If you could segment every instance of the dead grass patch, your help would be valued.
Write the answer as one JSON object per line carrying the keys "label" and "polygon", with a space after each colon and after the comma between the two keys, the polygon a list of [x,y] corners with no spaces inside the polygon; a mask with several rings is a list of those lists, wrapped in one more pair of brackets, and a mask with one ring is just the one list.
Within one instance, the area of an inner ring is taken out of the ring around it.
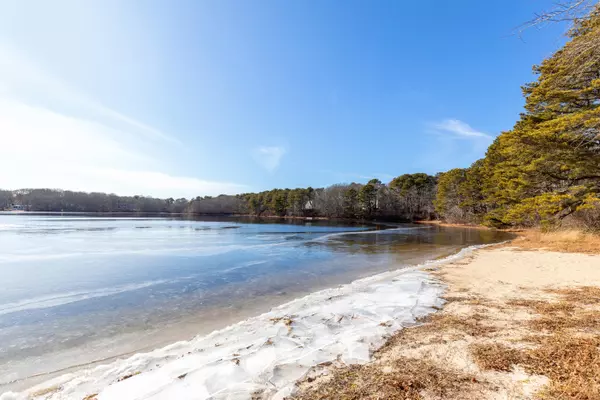
{"label": "dead grass patch", "polygon": [[383,371],[381,366],[372,364],[360,365],[352,365],[345,368],[335,370],[332,377],[326,384],[318,386],[297,395],[294,399],[303,400],[317,400],[342,399],[346,400],[365,399],[393,399],[414,400],[423,399],[422,393],[426,392],[429,396],[442,399],[464,399],[473,398],[470,394],[477,379],[472,375],[464,374],[448,368],[439,366],[428,360],[416,359],[398,358],[389,366],[390,370]]}
{"label": "dead grass patch", "polygon": [[470,346],[470,352],[476,364],[483,370],[510,371],[513,365],[519,364],[522,360],[522,351],[508,347],[497,343],[491,344],[475,343]]}
{"label": "dead grass patch", "polygon": [[574,311],[575,305],[565,301],[557,302],[553,302],[537,300],[518,299],[514,299],[507,302],[506,304],[510,306],[526,307],[532,309],[536,312],[541,314],[554,313],[569,313]]}
{"label": "dead grass patch", "polygon": [[[565,399],[596,400],[600,399],[600,336],[597,331],[600,327],[600,311],[582,307],[581,304],[595,303],[600,293],[600,289],[595,287],[580,287],[580,288],[552,290],[552,293],[561,295],[561,302],[546,302],[534,300],[514,300],[507,303],[514,306],[527,307],[538,313],[539,317],[527,323],[534,331],[545,331],[545,335],[531,334],[521,338],[521,342],[528,342],[536,346],[532,349],[517,350],[498,344],[483,345],[475,344],[470,347],[471,354],[476,363],[483,369],[502,371],[509,371],[513,365],[520,365],[530,374],[543,375],[549,378],[550,383],[538,396],[543,399]],[[591,336],[589,330],[593,330]]]}
{"label": "dead grass patch", "polygon": [[445,296],[441,298],[447,303],[468,301],[466,300],[470,299],[468,297],[460,296]]}
{"label": "dead grass patch", "polygon": [[467,316],[459,316],[451,314],[435,314],[429,319],[435,326],[435,330],[445,330],[443,331],[454,330],[475,337],[485,336],[498,330],[496,327],[488,325],[481,322],[486,320],[486,317],[478,313]]}
{"label": "dead grass patch", "polygon": [[517,342],[525,342],[527,343],[539,345],[543,343],[545,339],[549,337],[551,335],[535,334],[529,334],[520,338]]}
{"label": "dead grass patch", "polygon": [[553,294],[560,295],[565,301],[575,303],[583,304],[585,305],[600,304],[600,287],[590,286],[583,286],[583,287],[563,289],[550,289],[546,291]]}
{"label": "dead grass patch", "polygon": [[446,303],[452,303],[456,302],[458,303],[470,305],[489,306],[494,306],[489,300],[484,299],[480,297],[470,296],[446,296],[442,298]]}
{"label": "dead grass patch", "polygon": [[481,338],[486,337],[498,331],[499,328],[486,324],[487,317],[477,312],[470,315],[462,316],[446,313],[437,313],[418,320],[421,325],[402,330],[389,338],[374,354],[376,358],[385,353],[391,348],[399,346],[404,348],[409,347],[417,347],[421,345],[427,345],[445,343],[451,340],[463,340],[465,335]]}
{"label": "dead grass patch", "polygon": [[600,399],[600,341],[599,337],[587,338],[576,337],[569,335],[560,334],[547,337],[537,335],[535,339],[539,346],[534,349],[520,350],[497,344],[484,345],[480,344],[472,345],[470,349],[473,357],[478,366],[485,370],[510,371],[513,365],[521,365],[529,374],[544,375],[550,379],[550,383],[538,396],[543,399],[569,399],[592,400]]}
{"label": "dead grass patch", "polygon": [[518,233],[519,237],[510,244],[524,249],[533,250],[543,249],[547,250],[563,252],[573,252],[595,254],[600,253],[600,235],[594,234],[572,229],[565,229],[548,232],[544,232],[532,229],[533,230],[525,230]]}
{"label": "dead grass patch", "polygon": [[528,351],[523,366],[531,373],[547,376],[551,381],[549,386],[540,395],[547,399],[570,399],[593,400],[600,399],[600,338],[580,338],[562,334],[558,334],[544,339],[538,348]]}
{"label": "dead grass patch", "polygon": [[583,312],[568,316],[562,315],[548,315],[529,321],[529,325],[536,330],[544,330],[552,332],[571,330],[579,330],[600,329],[600,313],[596,312]]}

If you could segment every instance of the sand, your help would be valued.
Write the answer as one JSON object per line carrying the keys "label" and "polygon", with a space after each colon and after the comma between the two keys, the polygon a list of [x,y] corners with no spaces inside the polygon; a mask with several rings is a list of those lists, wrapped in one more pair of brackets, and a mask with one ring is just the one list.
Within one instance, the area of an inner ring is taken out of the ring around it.
{"label": "sand", "polygon": [[600,256],[594,255],[545,251],[523,251],[515,247],[507,247],[498,249],[480,250],[465,259],[441,267],[439,271],[443,276],[443,280],[449,284],[451,291],[466,290],[470,293],[483,296],[492,299],[510,299],[528,289],[535,289],[567,287],[592,285],[600,287]]}
{"label": "sand", "polygon": [[[447,302],[443,309],[420,326],[403,330],[390,339],[374,356],[374,361],[362,366],[346,366],[334,369],[298,383],[297,399],[333,399],[350,398],[381,399],[386,398],[417,399],[535,399],[545,392],[548,398],[600,398],[599,377],[589,373],[586,361],[579,362],[575,353],[565,368],[566,383],[553,381],[548,376],[556,378],[563,371],[553,371],[551,366],[546,375],[535,373],[530,366],[520,362],[524,354],[540,353],[540,343],[554,343],[555,336],[567,340],[599,340],[600,307],[595,287],[600,287],[600,255],[542,251],[523,251],[519,247],[483,248],[462,259],[428,270],[448,286],[445,295]],[[583,303],[567,303],[561,295],[568,288],[590,288],[597,297]],[[576,312],[555,310],[551,306],[593,316],[585,326],[580,318],[569,320]],[[564,326],[545,328],[543,323],[551,325],[553,321],[567,321]],[[600,350],[593,350],[592,359],[600,359]],[[514,354],[515,360],[511,361],[506,354]],[[543,315],[545,308],[551,309]]]}

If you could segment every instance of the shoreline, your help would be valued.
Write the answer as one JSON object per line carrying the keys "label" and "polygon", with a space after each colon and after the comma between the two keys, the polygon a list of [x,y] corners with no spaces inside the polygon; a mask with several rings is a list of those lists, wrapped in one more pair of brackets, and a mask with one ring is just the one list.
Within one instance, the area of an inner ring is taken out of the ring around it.
{"label": "shoreline", "polygon": [[446,399],[485,400],[499,399],[570,398],[593,399],[600,398],[600,273],[599,247],[594,254],[565,252],[569,247],[563,242],[559,251],[542,250],[550,241],[529,242],[521,237],[510,243],[477,250],[465,258],[427,270],[446,285],[445,304],[440,311],[424,319],[421,325],[400,331],[391,337],[374,355],[373,361],[359,366],[339,366],[312,378],[298,382],[296,395],[291,397],[298,400],[361,398]]}
{"label": "shoreline", "polygon": [[[124,385],[115,385],[124,375],[141,373],[139,378],[127,382],[129,386],[137,380],[161,370],[147,367],[152,363],[163,365],[176,354],[184,360],[197,351],[200,342],[204,340],[214,341],[221,336],[229,336],[230,329],[256,330],[256,320],[263,327],[268,320],[277,333],[267,337],[257,338],[249,343],[255,346],[262,340],[262,347],[271,340],[270,346],[277,348],[278,341],[285,342],[290,340],[289,336],[307,337],[314,336],[311,340],[316,340],[324,335],[331,338],[350,328],[349,332],[364,332],[353,340],[335,340],[327,345],[333,348],[316,360],[303,362],[302,367],[304,373],[300,375],[291,375],[281,379],[279,391],[281,396],[292,394],[294,382],[316,364],[337,362],[340,356],[348,362],[367,362],[371,352],[383,344],[384,339],[397,330],[414,324],[417,318],[426,315],[441,306],[439,299],[441,289],[422,268],[461,258],[478,246],[471,246],[440,260],[432,260],[422,265],[381,273],[333,288],[322,290],[294,300],[274,308],[270,312],[240,322],[202,337],[197,337],[189,341],[178,342],[150,352],[136,354],[126,360],[118,360],[105,365],[76,371],[38,384],[13,397],[0,397],[4,399],[36,398],[35,393],[56,394],[56,398],[84,397],[99,392],[104,388],[113,390]],[[70,387],[72,378],[82,375],[92,378],[97,370],[101,370],[103,375],[107,375],[106,368],[115,367],[112,377],[98,386],[78,385]],[[333,319],[339,326],[331,326],[331,321],[324,323],[318,319],[309,320],[315,316],[302,314],[307,307],[313,307],[313,314],[327,312],[338,317],[328,317],[327,321]],[[245,365],[244,355],[239,346],[230,353],[230,359],[226,364]],[[405,304],[395,314],[385,308],[390,296],[401,293],[392,304]],[[386,289],[385,295],[379,294],[364,303],[372,288]],[[423,291],[433,293],[420,302],[414,303],[414,297]],[[373,322],[371,317],[379,312],[385,320]],[[225,348],[224,344],[210,343],[210,349],[216,347]],[[147,356],[144,369],[140,367],[139,361]],[[310,341],[302,346],[308,348],[316,346]],[[323,311],[323,304],[329,302],[334,303]],[[412,287],[403,288],[402,284],[413,282]],[[113,392],[108,398],[121,398]],[[205,345],[201,353],[210,353]],[[269,397],[275,395],[269,387]],[[399,284],[401,289],[391,289]],[[274,365],[273,372],[281,366]],[[253,391],[266,389],[254,387]],[[364,301],[358,306],[355,301]],[[51,387],[55,391],[45,392]],[[289,353],[282,359],[289,359]],[[357,308],[358,312],[350,313]]]}
{"label": "shoreline", "polygon": [[472,229],[487,230],[491,230],[502,231],[501,229],[493,228],[482,225],[476,224],[471,224],[449,223],[445,222],[441,220],[425,220],[421,221],[415,221],[415,224],[432,225],[446,227],[467,228]]}

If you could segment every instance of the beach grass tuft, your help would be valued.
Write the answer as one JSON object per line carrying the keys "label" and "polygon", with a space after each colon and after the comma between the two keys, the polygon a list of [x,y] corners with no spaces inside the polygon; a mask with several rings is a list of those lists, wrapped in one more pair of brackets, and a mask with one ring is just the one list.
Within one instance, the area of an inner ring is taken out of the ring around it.
{"label": "beach grass tuft", "polygon": [[377,365],[368,364],[364,365],[352,365],[342,369],[335,370],[331,379],[325,385],[319,385],[311,390],[306,391],[294,398],[298,400],[353,399],[392,399],[415,400],[422,399],[422,393],[427,393],[434,398],[466,399],[469,386],[478,381],[474,375],[461,373],[449,368],[443,367],[424,359],[398,358],[393,364],[384,369]]}

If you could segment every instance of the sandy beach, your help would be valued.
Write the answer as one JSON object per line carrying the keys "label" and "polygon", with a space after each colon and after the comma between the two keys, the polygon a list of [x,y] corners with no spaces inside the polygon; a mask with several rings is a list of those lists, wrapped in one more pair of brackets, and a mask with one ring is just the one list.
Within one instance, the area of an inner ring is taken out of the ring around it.
{"label": "sandy beach", "polygon": [[[441,311],[427,318],[422,325],[399,332],[374,354],[374,361],[364,365],[337,368],[324,375],[308,378],[298,385],[297,399],[374,399],[394,398],[401,399],[596,399],[600,398],[600,350],[600,255],[565,252],[566,249],[590,252],[593,247],[585,240],[570,240],[541,242],[525,236],[508,245],[481,249],[462,259],[427,270],[447,285],[446,303]],[[546,247],[564,251],[531,250],[536,247]]]}

